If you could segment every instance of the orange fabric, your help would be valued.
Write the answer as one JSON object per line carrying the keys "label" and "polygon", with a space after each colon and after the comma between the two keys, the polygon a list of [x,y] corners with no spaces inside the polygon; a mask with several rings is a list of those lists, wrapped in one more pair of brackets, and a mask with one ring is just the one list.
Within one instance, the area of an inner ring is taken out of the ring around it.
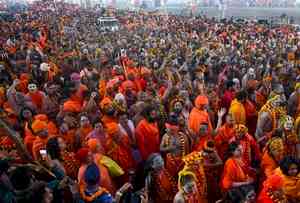
{"label": "orange fabric", "polygon": [[117,119],[114,117],[112,117],[105,115],[102,117],[103,126],[104,128],[108,128],[109,125],[115,123],[117,123]]}
{"label": "orange fabric", "polygon": [[81,103],[83,102],[83,96],[84,92],[88,91],[88,90],[87,86],[86,86],[82,84],[81,83],[77,91],[73,96],[72,94],[72,98],[73,100],[78,102]]}
{"label": "orange fabric", "polygon": [[244,171],[243,172],[243,167],[239,162],[232,158],[229,158],[226,162],[224,167],[222,180],[221,183],[223,189],[226,190],[227,190],[231,188],[233,183],[236,182],[244,182],[248,180],[248,178]]}
{"label": "orange fabric", "polygon": [[275,171],[275,174],[279,175],[283,180],[283,186],[282,188],[284,192],[288,199],[298,200],[299,202],[300,198],[300,173],[298,173],[298,175],[294,177],[295,176],[288,176],[284,175],[280,169],[281,168],[277,168]]}
{"label": "orange fabric", "polygon": [[202,136],[199,137],[199,141],[195,149],[197,151],[201,151],[205,148],[207,141],[212,140],[214,139],[212,137],[209,133],[208,135]]}
{"label": "orange fabric", "polygon": [[106,81],[104,80],[100,80],[99,82],[98,89],[99,95],[101,99],[104,98],[104,97],[106,93]]}
{"label": "orange fabric", "polygon": [[24,139],[24,144],[26,148],[28,151],[28,152],[32,153],[32,151],[33,143],[36,138],[37,137],[33,135],[31,131],[28,127],[28,123],[26,123],[24,129],[25,138]]}
{"label": "orange fabric", "polygon": [[203,95],[198,96],[195,100],[195,106],[198,108],[202,107],[200,106],[208,105],[209,102],[207,97]]}
{"label": "orange fabric", "polygon": [[80,102],[73,100],[70,99],[66,101],[63,105],[63,111],[66,112],[70,112],[77,113],[81,112],[81,110],[82,106]]}
{"label": "orange fabric", "polygon": [[82,127],[79,129],[80,133],[80,141],[81,145],[85,146],[87,141],[86,138],[87,137],[89,133],[93,131],[93,129],[92,125],[88,125],[90,126]]}
{"label": "orange fabric", "polygon": [[103,99],[100,103],[100,107],[102,110],[106,108],[108,106],[112,104],[112,100],[108,97],[107,97],[103,98]]}
{"label": "orange fabric", "polygon": [[39,120],[35,120],[32,125],[33,126],[31,126],[34,133],[37,133],[42,130],[47,129],[47,123],[44,121]]}
{"label": "orange fabric", "polygon": [[101,165],[101,161],[102,155],[99,153],[93,153],[94,161],[97,165],[100,170],[100,178],[101,176],[100,186],[101,186],[107,189],[111,194],[115,194],[116,190],[116,188],[111,177],[107,168],[102,164]]}
{"label": "orange fabric", "polygon": [[209,115],[206,110],[200,110],[196,108],[193,108],[189,116],[189,122],[188,120],[189,127],[193,132],[197,134],[199,133],[200,125],[203,123],[207,123],[208,125],[208,129],[209,133],[210,133],[212,129],[212,125],[210,120]]}
{"label": "orange fabric", "polygon": [[126,90],[130,90],[136,92],[138,90],[136,84],[130,80],[125,80],[127,81],[124,81],[121,85],[119,89],[120,89],[120,92],[124,94],[126,91]]}
{"label": "orange fabric", "polygon": [[153,153],[158,152],[160,151],[159,146],[160,148],[160,139],[159,130],[157,124],[158,123],[150,123],[145,119],[144,119],[140,121],[136,128],[136,134],[137,144],[142,156],[143,160],[147,160],[148,156]]}
{"label": "orange fabric", "polygon": [[235,133],[233,126],[231,128],[228,124],[224,124],[218,131],[217,135],[215,138],[215,142],[216,148],[218,152],[218,155],[222,158],[220,159],[225,160],[225,155],[227,152],[229,144],[229,140],[230,140],[234,137]]}
{"label": "orange fabric", "polygon": [[[108,150],[107,154],[115,161],[116,161],[127,174],[130,169],[136,168],[135,167],[135,163],[131,154],[130,142],[127,134],[118,134],[119,129],[118,125],[112,124],[110,124],[110,126],[107,132],[108,133],[107,144]],[[120,141],[115,141],[118,140]]]}
{"label": "orange fabric", "polygon": [[263,171],[265,176],[268,177],[272,175],[274,171],[278,166],[278,165],[275,161],[269,154],[266,149],[265,152],[263,154],[261,163],[261,167]]}
{"label": "orange fabric", "polygon": [[75,140],[76,130],[74,129],[69,130],[67,133],[63,134],[60,134],[61,138],[62,137],[66,144],[67,148],[68,151],[73,152],[75,147]]}
{"label": "orange fabric", "polygon": [[154,183],[156,187],[154,198],[156,203],[168,203],[173,202],[173,199],[176,194],[177,190],[177,184],[175,178],[170,175],[166,169],[164,169],[159,172],[160,173],[155,173],[153,179]]}
{"label": "orange fabric", "polygon": [[0,87],[0,107],[3,107],[1,106],[5,103],[6,97],[5,92],[5,88],[4,87]]}
{"label": "orange fabric", "polygon": [[[258,203],[272,203],[283,202],[287,202],[289,201],[280,200],[282,201],[277,201],[272,199],[272,192],[279,189],[283,187],[283,178],[280,176],[276,174],[275,174],[271,176],[263,183],[263,188],[261,192],[258,197],[257,202]],[[285,198],[285,196],[282,197]]]}
{"label": "orange fabric", "polygon": [[233,115],[233,116],[235,120],[236,124],[241,124],[246,125],[246,111],[242,103],[241,103],[236,99],[234,99],[231,104],[229,111],[230,114]]}
{"label": "orange fabric", "polygon": [[37,92],[32,93],[34,92],[28,92],[27,95],[28,96],[32,99],[31,100],[39,110],[40,109],[42,108],[44,96],[41,91],[35,91]]}

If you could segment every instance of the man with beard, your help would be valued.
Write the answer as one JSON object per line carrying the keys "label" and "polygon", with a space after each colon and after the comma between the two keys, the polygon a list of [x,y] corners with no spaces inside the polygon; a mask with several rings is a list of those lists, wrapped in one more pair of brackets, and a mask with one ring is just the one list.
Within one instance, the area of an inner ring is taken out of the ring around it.
{"label": "man with beard", "polygon": [[144,113],[144,119],[140,121],[136,128],[136,136],[138,148],[140,150],[143,161],[147,160],[148,156],[153,153],[159,152],[160,141],[159,130],[158,125],[156,121],[157,119],[157,115],[156,111],[158,111],[152,106],[147,106],[144,110],[143,115]]}

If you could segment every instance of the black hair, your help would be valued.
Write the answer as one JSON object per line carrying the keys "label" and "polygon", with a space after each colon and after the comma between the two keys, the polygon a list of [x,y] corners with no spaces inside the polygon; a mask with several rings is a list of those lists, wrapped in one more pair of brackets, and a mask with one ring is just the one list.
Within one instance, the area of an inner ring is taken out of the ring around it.
{"label": "black hair", "polygon": [[235,84],[232,80],[229,80],[228,82],[227,80],[226,87],[228,89],[234,86]]}
{"label": "black hair", "polygon": [[152,165],[155,158],[161,156],[159,153],[152,153],[147,159],[144,166],[144,174],[147,176],[149,172],[152,172],[153,170],[153,169]]}
{"label": "black hair", "polygon": [[283,130],[280,128],[278,128],[274,130],[271,136],[271,138],[273,138],[277,137],[282,138]]}
{"label": "black hair", "polygon": [[176,113],[172,112],[169,114],[168,121],[168,123],[172,125],[178,125],[179,121],[178,119],[178,115]]}
{"label": "black hair", "polygon": [[154,109],[155,111],[155,107],[152,105],[148,105],[143,109],[142,114],[145,118],[147,118],[151,115],[150,114]]}
{"label": "black hair", "polygon": [[23,121],[27,119],[26,118],[25,119],[23,115],[24,111],[26,111],[27,110],[31,112],[32,116],[34,116],[36,114],[34,110],[27,106],[25,106],[20,110],[19,119]]}
{"label": "black hair", "polygon": [[14,170],[11,172],[10,179],[13,186],[16,190],[24,190],[30,187],[31,183],[31,176],[28,168],[24,166],[19,166],[21,167],[18,167]]}
{"label": "black hair", "polygon": [[279,165],[281,170],[283,174],[288,176],[289,175],[288,172],[291,165],[294,164],[297,166],[298,170],[299,173],[300,167],[299,160],[291,156],[287,156],[285,157],[280,161]]}
{"label": "black hair", "polygon": [[242,91],[237,92],[236,96],[237,100],[241,101],[242,100],[246,99],[248,95],[246,91],[244,90],[240,90]]}
{"label": "black hair", "polygon": [[1,159],[0,162],[0,177],[3,173],[7,173],[8,170],[10,166],[9,165],[9,161],[6,159]]}
{"label": "black hair", "polygon": [[53,137],[49,139],[46,145],[46,149],[48,154],[50,155],[51,159],[63,160],[62,159],[61,154],[61,150],[59,146],[58,139],[58,137]]}
{"label": "black hair", "polygon": [[228,158],[232,156],[233,156],[234,151],[239,147],[239,143],[237,142],[233,142],[229,144],[227,153],[228,157]]}

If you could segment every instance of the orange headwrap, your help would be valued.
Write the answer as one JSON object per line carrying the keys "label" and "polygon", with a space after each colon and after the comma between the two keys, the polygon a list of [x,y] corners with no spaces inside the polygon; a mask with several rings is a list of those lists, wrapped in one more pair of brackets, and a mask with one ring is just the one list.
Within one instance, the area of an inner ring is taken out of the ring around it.
{"label": "orange headwrap", "polygon": [[106,108],[107,106],[112,105],[112,101],[109,97],[105,97],[100,103],[100,107],[102,110]]}
{"label": "orange headwrap", "polygon": [[201,95],[199,95],[195,100],[195,106],[198,108],[202,106],[207,105],[209,102],[207,96]]}
{"label": "orange headwrap", "polygon": [[69,100],[67,101],[63,104],[63,111],[66,112],[70,112],[77,113],[81,112],[81,106],[80,102]]}
{"label": "orange headwrap", "polygon": [[33,117],[35,118],[33,119],[43,121],[45,122],[48,122],[48,118],[47,115],[43,114],[39,114]]}
{"label": "orange headwrap", "polygon": [[33,126],[31,126],[34,133],[37,133],[42,130],[47,129],[47,123],[45,121],[35,120],[32,125]]}
{"label": "orange headwrap", "polygon": [[87,144],[89,148],[92,152],[96,152],[98,147],[99,147],[99,143],[100,144],[98,140],[94,138],[90,139],[89,139],[87,143]]}

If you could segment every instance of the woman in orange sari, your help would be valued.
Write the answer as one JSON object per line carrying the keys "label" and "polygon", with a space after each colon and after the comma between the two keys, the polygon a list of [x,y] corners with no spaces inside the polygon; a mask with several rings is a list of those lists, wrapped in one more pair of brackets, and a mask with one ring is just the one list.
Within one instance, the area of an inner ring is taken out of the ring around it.
{"label": "woman in orange sari", "polygon": [[248,176],[244,170],[244,164],[242,158],[242,150],[238,143],[234,142],[232,142],[229,146],[228,152],[230,157],[226,162],[224,166],[222,179],[221,182],[222,189],[227,193],[229,197],[233,198],[232,194],[238,193],[237,191],[241,190],[242,187],[252,184],[254,182],[253,179]]}

